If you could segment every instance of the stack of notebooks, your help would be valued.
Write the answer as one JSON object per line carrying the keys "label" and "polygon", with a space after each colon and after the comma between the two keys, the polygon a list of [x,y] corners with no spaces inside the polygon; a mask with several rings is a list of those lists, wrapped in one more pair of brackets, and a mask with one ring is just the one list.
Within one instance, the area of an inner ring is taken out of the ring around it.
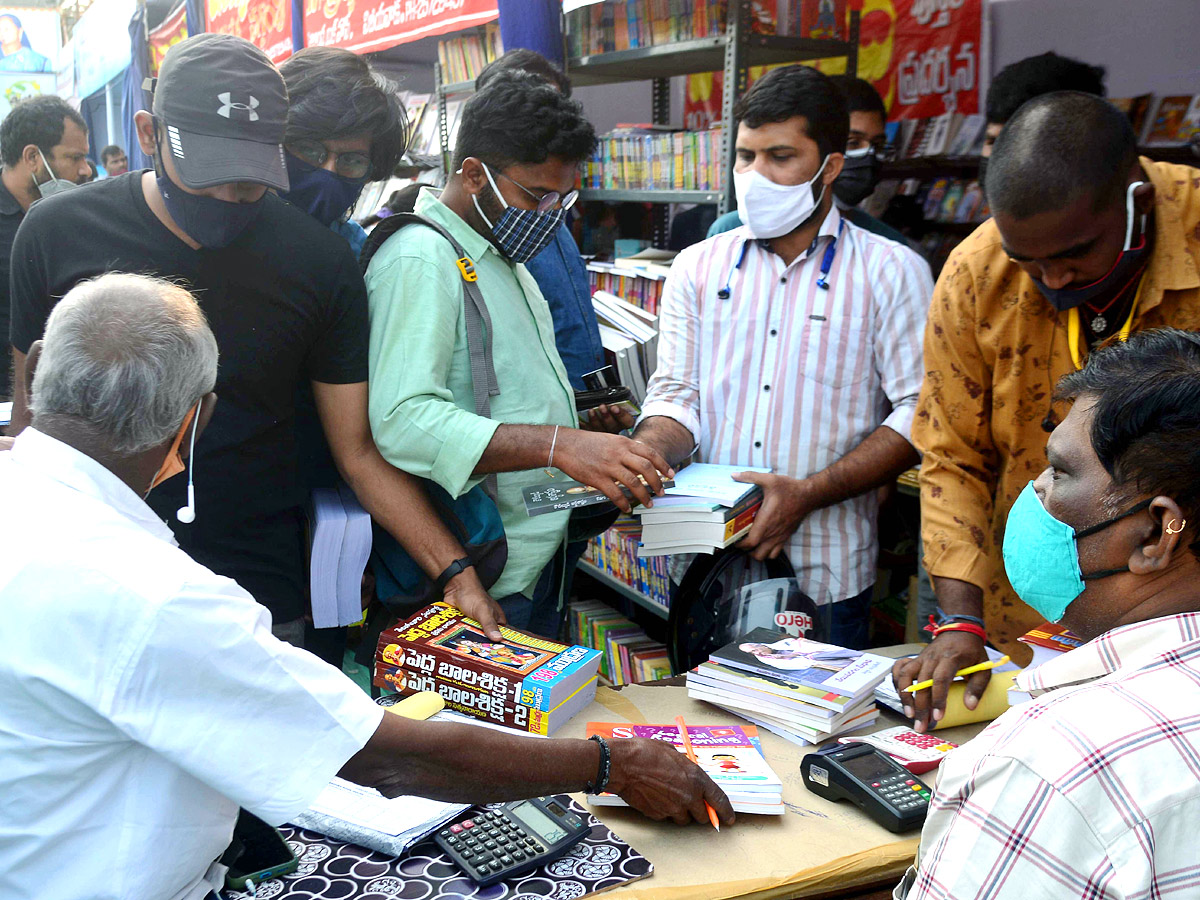
{"label": "stack of notebooks", "polygon": [[341,483],[337,488],[321,488],[313,491],[308,511],[310,588],[313,623],[315,628],[326,628],[358,624],[363,618],[362,590],[361,583],[372,546],[372,530],[370,517],[347,486]]}
{"label": "stack of notebooks", "polygon": [[760,627],[710,655],[709,660],[687,674],[688,696],[710,702],[796,744],[816,744],[874,723],[878,713],[872,692],[890,672],[894,660],[792,636]]}
{"label": "stack of notebooks", "polygon": [[642,628],[600,600],[574,601],[569,604],[571,633],[571,639],[577,644],[601,651],[600,674],[614,685],[621,685],[652,681],[671,676],[671,672],[667,649],[662,643],[650,639]]}
{"label": "stack of notebooks", "polygon": [[566,646],[502,626],[502,641],[494,641],[484,634],[479,623],[445,603],[436,603],[381,633],[377,646],[373,684],[384,689],[394,689],[405,695],[429,690],[441,694],[448,709],[499,725],[543,735],[554,732],[593,699],[597,683],[597,667],[601,654],[596,650],[580,646]]}
{"label": "stack of notebooks", "polygon": [[637,506],[634,511],[642,523],[642,540],[638,553],[641,558],[686,553],[711,553],[736,543],[748,533],[761,506],[763,492],[755,485],[734,481],[731,475],[742,471],[769,472],[762,468],[695,463],[677,471],[674,486],[666,490],[667,496],[655,499],[652,507]]}
{"label": "stack of notebooks", "polygon": [[[783,815],[786,811],[782,799],[782,781],[765,760],[755,726],[694,726],[688,725],[686,731],[698,764],[726,794],[735,812],[756,814]],[[665,741],[675,746],[681,753],[685,752],[681,735],[676,725],[643,725],[589,722],[586,727],[588,736],[599,735],[607,739],[641,738]],[[588,795],[588,802],[597,806],[626,806],[626,802],[615,794]]]}

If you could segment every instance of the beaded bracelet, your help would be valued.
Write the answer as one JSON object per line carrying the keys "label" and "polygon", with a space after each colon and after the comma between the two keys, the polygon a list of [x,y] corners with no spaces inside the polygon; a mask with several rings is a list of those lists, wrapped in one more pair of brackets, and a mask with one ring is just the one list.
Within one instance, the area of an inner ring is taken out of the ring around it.
{"label": "beaded bracelet", "polygon": [[586,793],[596,795],[605,791],[609,783],[611,772],[611,752],[607,742],[601,735],[592,735],[588,739],[597,743],[600,748],[600,759],[596,779],[592,782],[588,782],[585,786]]}

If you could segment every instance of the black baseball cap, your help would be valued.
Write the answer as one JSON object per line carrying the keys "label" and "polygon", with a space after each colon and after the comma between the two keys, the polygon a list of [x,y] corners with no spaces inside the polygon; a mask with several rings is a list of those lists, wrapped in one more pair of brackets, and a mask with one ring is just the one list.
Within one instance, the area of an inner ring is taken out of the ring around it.
{"label": "black baseball cap", "polygon": [[204,33],[175,44],[164,57],[154,90],[153,111],[165,129],[167,141],[161,152],[170,154],[183,185],[197,189],[234,182],[255,182],[286,191],[289,186],[282,144],[287,121],[288,99],[284,79],[265,53],[250,42],[232,34]]}

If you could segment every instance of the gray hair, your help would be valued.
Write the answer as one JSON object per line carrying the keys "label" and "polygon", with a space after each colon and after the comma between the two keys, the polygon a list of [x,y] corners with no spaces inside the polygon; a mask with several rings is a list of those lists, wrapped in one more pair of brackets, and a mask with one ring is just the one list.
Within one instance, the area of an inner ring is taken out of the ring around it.
{"label": "gray hair", "polygon": [[87,427],[117,455],[135,455],[173,438],[189,409],[215,386],[218,360],[217,343],[195,298],[184,288],[161,279],[140,275],[111,273],[76,285],[55,307],[48,320],[32,386],[32,409],[35,416],[71,418]]}

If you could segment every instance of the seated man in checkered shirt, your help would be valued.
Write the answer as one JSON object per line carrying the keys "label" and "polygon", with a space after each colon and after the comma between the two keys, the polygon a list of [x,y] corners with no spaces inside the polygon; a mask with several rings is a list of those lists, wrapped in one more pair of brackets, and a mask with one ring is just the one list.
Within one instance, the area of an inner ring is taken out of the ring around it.
{"label": "seated man in checkered shirt", "polygon": [[1200,334],[1167,329],[1141,333],[1093,354],[1085,367],[1060,381],[1058,395],[1075,403],[1047,443],[1048,466],[1017,500],[1007,519],[1003,548],[1006,571],[1019,597],[1051,621],[1058,621],[1089,642],[1017,677],[1017,688],[1034,694],[1034,701],[1011,710],[969,743],[950,754],[942,765],[916,862],[893,896],[911,899],[1200,897],[1200,591]]}

